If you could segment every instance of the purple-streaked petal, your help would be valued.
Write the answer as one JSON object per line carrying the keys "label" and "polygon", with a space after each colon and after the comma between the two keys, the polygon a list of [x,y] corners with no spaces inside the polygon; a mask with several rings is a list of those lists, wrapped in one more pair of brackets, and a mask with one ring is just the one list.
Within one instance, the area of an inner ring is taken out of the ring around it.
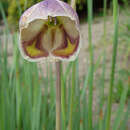
{"label": "purple-streaked petal", "polygon": [[[40,61],[48,58],[64,60],[74,60],[78,53],[80,48],[80,43],[79,22],[77,14],[69,5],[61,1],[57,0],[45,0],[41,2],[40,2],[28,9],[24,12],[20,19],[19,25],[20,29],[20,48],[21,52],[25,59],[29,60],[30,61]],[[53,18],[57,19],[59,23],[55,21],[57,25],[50,26],[48,22],[48,21],[49,16],[51,21],[52,17]],[[60,25],[61,26],[63,27],[61,29]]]}
{"label": "purple-streaked petal", "polygon": [[27,24],[36,19],[48,19],[48,16],[56,17],[57,16],[66,16],[70,18],[70,19],[75,21],[76,23],[77,29],[79,25],[79,22],[78,17],[76,13],[72,8],[72,7],[65,3],[61,1],[57,0],[45,0],[41,2],[40,2],[37,4],[26,10],[23,14],[20,19],[20,27],[23,26],[27,26]]}

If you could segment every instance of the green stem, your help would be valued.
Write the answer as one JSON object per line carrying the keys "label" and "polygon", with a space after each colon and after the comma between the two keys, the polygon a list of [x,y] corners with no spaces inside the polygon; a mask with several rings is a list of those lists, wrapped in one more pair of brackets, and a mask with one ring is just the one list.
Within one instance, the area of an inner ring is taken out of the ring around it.
{"label": "green stem", "polygon": [[104,0],[104,7],[103,11],[104,19],[104,41],[106,45],[106,12],[107,4],[107,0]]}
{"label": "green stem", "polygon": [[[71,97],[70,101],[71,99],[70,104],[70,109],[69,122],[69,130],[73,130],[72,129],[73,121],[72,123],[73,115],[73,109],[74,101],[74,97],[75,83],[75,77],[76,71],[75,73],[76,69],[76,59],[73,63],[72,61],[72,82],[71,93]],[[71,0],[71,6],[75,11],[76,9],[76,0]]]}
{"label": "green stem", "polygon": [[56,72],[57,76],[56,85],[56,130],[61,130],[61,61],[57,61],[59,62],[56,62]]}
{"label": "green stem", "polygon": [[[63,130],[66,130],[66,82],[65,84],[66,80],[64,82],[63,72],[61,72],[61,105],[62,119],[63,119],[62,122],[63,126]],[[62,69],[62,64],[61,66],[61,71]]]}
{"label": "green stem", "polygon": [[71,93],[71,97],[70,101],[71,99],[70,104],[70,109],[69,122],[69,130],[72,130],[72,126],[73,122],[72,124],[73,112],[74,98],[75,82],[75,77],[76,71],[75,73],[76,69],[76,62],[75,60],[72,64],[72,82]]}
{"label": "green stem", "polygon": [[92,109],[93,95],[93,75],[94,71],[93,56],[93,51],[92,36],[92,30],[91,32],[92,28],[91,30],[92,22],[92,5],[93,1],[91,0],[87,0],[88,12],[88,33],[89,47],[90,62],[90,73],[89,84],[89,88],[88,103],[88,124],[89,130],[92,130]]}
{"label": "green stem", "polygon": [[71,0],[71,6],[75,11],[76,9],[76,0]]}
{"label": "green stem", "polygon": [[111,70],[110,81],[109,95],[108,98],[108,107],[106,119],[106,130],[110,130],[111,113],[112,103],[112,97],[114,82],[114,76],[115,72],[116,58],[117,52],[118,38],[118,2],[117,0],[113,0],[113,12],[114,26],[115,24],[114,29],[114,34],[113,49],[112,64]]}

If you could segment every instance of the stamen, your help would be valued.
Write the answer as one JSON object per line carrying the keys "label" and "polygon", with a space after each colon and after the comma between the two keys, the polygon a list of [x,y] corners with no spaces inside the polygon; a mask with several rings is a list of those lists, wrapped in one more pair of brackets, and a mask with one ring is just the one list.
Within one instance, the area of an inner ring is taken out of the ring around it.
{"label": "stamen", "polygon": [[48,17],[49,22],[52,22],[52,18],[53,17],[49,16]]}
{"label": "stamen", "polygon": [[58,24],[57,23],[57,19],[58,18],[54,17],[54,25]]}

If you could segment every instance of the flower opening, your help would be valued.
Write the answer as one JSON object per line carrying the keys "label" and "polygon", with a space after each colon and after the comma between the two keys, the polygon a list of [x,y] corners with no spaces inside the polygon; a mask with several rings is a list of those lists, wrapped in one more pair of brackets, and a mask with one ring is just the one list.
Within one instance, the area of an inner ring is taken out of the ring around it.
{"label": "flower opening", "polygon": [[78,17],[75,11],[67,4],[58,0],[44,0],[44,1],[37,4],[33,6],[23,13],[20,20],[20,44],[19,42],[21,52],[25,59],[29,60],[30,61],[38,61],[46,59],[70,60],[74,60],[78,53],[80,46],[80,42],[79,24]]}

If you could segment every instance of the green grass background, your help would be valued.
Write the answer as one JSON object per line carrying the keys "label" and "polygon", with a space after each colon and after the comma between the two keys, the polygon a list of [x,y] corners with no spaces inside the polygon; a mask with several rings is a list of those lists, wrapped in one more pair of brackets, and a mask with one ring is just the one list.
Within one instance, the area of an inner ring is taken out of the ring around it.
{"label": "green grass background", "polygon": [[[115,69],[118,64],[116,64],[116,60],[118,48],[119,28],[118,24],[119,8],[117,0],[113,0],[113,21],[114,25],[113,44],[113,48],[111,66],[110,73],[109,90],[107,98],[104,93],[104,89],[106,84],[105,80],[106,70],[106,47],[103,51],[102,59],[94,64],[94,46],[92,42],[93,37],[92,34],[93,14],[92,7],[92,0],[87,0],[87,7],[88,7],[86,11],[88,15],[87,19],[88,23],[88,30],[87,30],[89,38],[88,40],[89,44],[89,57],[85,57],[90,60],[90,66],[86,65],[87,72],[83,80],[80,79],[79,74],[79,69],[80,63],[78,62],[78,58],[73,62],[68,63],[65,67],[64,72],[62,68],[62,72],[61,79],[62,101],[61,105],[62,109],[62,130],[68,130],[68,124],[71,124],[71,130],[127,130],[128,120],[128,109],[130,109],[130,104],[128,95],[129,93],[130,79],[129,70],[127,71],[120,70],[118,74],[118,80],[115,79]],[[2,4],[0,1],[0,12],[2,16],[4,22],[5,28],[1,33],[6,36],[4,40],[4,45],[0,39],[0,130],[55,130],[55,117],[56,119],[55,110],[55,93],[56,75],[53,71],[54,64],[46,63],[46,67],[39,66],[35,63],[31,63],[24,60],[21,56],[18,48],[19,36],[18,32],[11,34],[13,38],[12,40],[13,46],[13,57],[11,60],[11,64],[9,63],[7,51],[10,31],[5,12]],[[96,105],[97,112],[95,116],[93,113],[93,108],[94,74],[96,70],[99,66],[99,62],[101,63],[102,73],[99,79],[99,83],[94,87],[99,87],[99,102],[97,107]],[[104,23],[104,44],[106,41],[106,0],[104,0],[104,9],[103,13]],[[116,111],[114,118],[111,123],[111,118],[113,113],[111,112],[113,101],[118,100],[119,105]],[[117,91],[115,94],[112,90],[117,87]],[[127,42],[130,43],[130,37],[127,37]],[[129,31],[130,24],[128,22],[127,26]],[[64,67],[64,64],[61,65]],[[129,51],[128,54],[129,57]]]}

